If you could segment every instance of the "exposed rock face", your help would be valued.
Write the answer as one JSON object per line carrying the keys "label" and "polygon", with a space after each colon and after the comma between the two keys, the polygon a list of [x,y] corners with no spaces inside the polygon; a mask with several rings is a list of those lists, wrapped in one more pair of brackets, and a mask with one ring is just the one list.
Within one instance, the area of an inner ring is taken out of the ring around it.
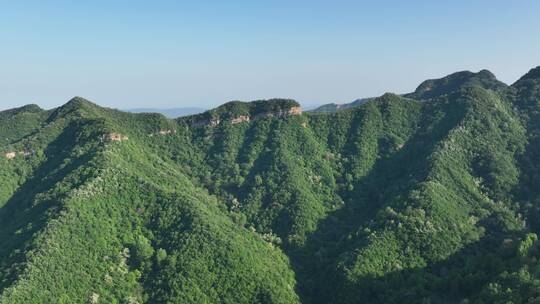
{"label": "exposed rock face", "polygon": [[246,115],[242,115],[232,119],[231,122],[232,124],[236,124],[247,121],[250,121],[250,117]]}
{"label": "exposed rock face", "polygon": [[[253,121],[258,119],[270,117],[283,117],[295,115],[301,115],[302,113],[301,107],[297,106],[286,109],[281,109],[277,111],[269,112],[265,112],[250,116],[251,115],[241,115],[231,119],[230,122],[232,124],[237,124],[243,122],[249,121]],[[212,119],[208,119],[194,122],[190,125],[193,127],[207,126],[214,127],[218,126],[222,121],[218,118],[214,118]]]}
{"label": "exposed rock face", "polygon": [[211,127],[215,127],[219,125],[221,121],[220,120],[219,118],[215,118],[215,119],[210,120],[209,124]]}
{"label": "exposed rock face", "polygon": [[287,113],[289,115],[300,115],[302,114],[302,110],[301,107],[292,107],[292,109],[291,107]]}
{"label": "exposed rock face", "polygon": [[17,153],[15,152],[7,152],[6,154],[5,152],[5,157],[8,159],[12,159],[16,157]]}
{"label": "exposed rock face", "polygon": [[29,151],[25,150],[23,151],[13,151],[7,152],[3,155],[8,159],[12,159],[16,157],[18,155],[26,157],[30,156],[35,154],[36,152],[35,150],[31,150]]}
{"label": "exposed rock face", "polygon": [[174,130],[161,130],[157,132],[157,135],[168,135],[176,133],[176,131]]}
{"label": "exposed rock face", "polygon": [[178,133],[177,132],[176,130],[165,129],[163,130],[159,130],[159,131],[148,134],[148,136],[152,137],[155,136],[164,136],[174,134]]}
{"label": "exposed rock face", "polygon": [[198,121],[192,124],[193,127],[207,126],[214,127],[218,126],[220,123],[221,122],[220,119],[216,118],[212,119],[210,119]]}
{"label": "exposed rock face", "polygon": [[124,135],[117,133],[110,133],[102,135],[101,141],[116,141],[120,142],[128,140],[128,137]]}
{"label": "exposed rock face", "polygon": [[24,151],[19,151],[18,154],[26,157],[29,156],[30,156],[36,153],[35,150],[28,151],[26,150]]}
{"label": "exposed rock face", "polygon": [[279,111],[271,112],[266,112],[260,113],[250,117],[251,116],[243,115],[238,117],[232,120],[231,123],[234,124],[245,121],[255,120],[268,117],[284,117],[294,115],[301,115],[302,111],[301,107],[292,107],[288,109],[280,109]]}
{"label": "exposed rock face", "polygon": [[263,116],[268,117],[276,116],[278,117],[282,117],[294,115],[301,115],[302,113],[301,107],[292,107],[288,109],[282,109],[276,112],[264,113],[263,112]]}

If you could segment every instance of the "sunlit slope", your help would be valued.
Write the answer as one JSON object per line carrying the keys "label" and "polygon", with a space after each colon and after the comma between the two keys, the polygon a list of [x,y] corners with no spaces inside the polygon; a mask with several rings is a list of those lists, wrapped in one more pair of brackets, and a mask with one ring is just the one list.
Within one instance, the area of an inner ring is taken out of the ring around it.
{"label": "sunlit slope", "polygon": [[[96,300],[109,303],[140,302],[254,302],[289,303],[299,301],[294,291],[295,281],[287,259],[283,253],[256,233],[235,224],[219,207],[218,200],[192,184],[181,172],[167,164],[151,147],[150,135],[161,127],[174,124],[160,116],[127,115],[119,112],[101,109],[86,101],[76,99],[60,110],[52,119],[85,123],[76,127],[68,123],[56,138],[62,149],[49,154],[47,150],[54,142],[47,146],[43,159],[2,209],[2,225],[3,281],[2,303],[83,303]],[[35,155],[27,155],[4,161],[14,166],[16,162],[31,162]],[[2,167],[7,171],[12,167]]]}

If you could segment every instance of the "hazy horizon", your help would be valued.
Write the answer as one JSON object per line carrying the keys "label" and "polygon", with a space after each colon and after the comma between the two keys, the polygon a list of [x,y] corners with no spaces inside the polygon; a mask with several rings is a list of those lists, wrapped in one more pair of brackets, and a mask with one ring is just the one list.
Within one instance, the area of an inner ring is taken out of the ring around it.
{"label": "hazy horizon", "polygon": [[[180,110],[188,110],[191,112],[196,110],[205,111],[219,106],[227,102],[239,100],[237,99],[224,100],[221,102],[212,103],[208,106],[204,106],[188,103],[181,103],[177,106],[173,103],[163,106],[157,105],[152,107],[152,103],[147,103],[140,106],[130,106],[129,101],[121,101],[121,103],[104,104],[94,100],[89,99],[84,96],[76,95],[70,97],[63,101],[50,106],[44,106],[38,102],[34,102],[22,103],[18,105],[10,107],[4,107],[0,100],[0,111],[6,110],[31,104],[35,104],[44,109],[52,109],[61,106],[66,103],[74,97],[81,97],[99,105],[100,106],[112,108],[124,111],[136,113],[147,112],[160,112]],[[329,100],[325,102],[314,103],[304,102],[300,100],[296,100],[306,109],[310,110],[326,104],[344,104],[353,102],[359,99],[377,97],[387,93],[404,94],[413,92],[422,81],[440,78],[457,72],[468,71],[471,70],[463,70],[461,71],[456,71],[435,77],[428,78],[421,80],[412,90],[401,92],[386,91],[378,95],[366,96],[361,96],[348,100]],[[514,81],[508,82],[501,80],[495,73],[495,76],[498,80],[510,85],[516,81],[530,70],[536,67],[535,65],[517,77]],[[246,100],[240,100],[246,102],[263,99],[283,98],[292,99],[288,97],[262,97],[262,98]],[[123,106],[115,106],[115,104],[120,104]],[[478,72],[482,69],[471,72]]]}
{"label": "hazy horizon", "polygon": [[378,3],[363,1],[309,1],[260,3],[239,1],[225,3],[214,1],[189,2],[161,1],[147,3],[136,1],[97,2],[89,4],[54,1],[46,4],[36,1],[0,4],[0,33],[2,65],[0,71],[0,110],[32,103],[48,108],[59,106],[74,96],[82,96],[100,105],[119,109],[148,107],[164,109],[188,107],[212,108],[231,100],[252,100],[278,97],[291,98],[310,106],[335,102],[344,103],[359,98],[381,95],[386,92],[405,93],[413,91],[423,80],[442,77],[455,71],[488,69],[502,81],[511,84],[530,69],[540,64],[540,41],[529,34],[540,30],[540,21],[535,15],[540,9],[540,3],[532,1],[509,2],[479,1],[436,3],[425,1],[385,1]]}

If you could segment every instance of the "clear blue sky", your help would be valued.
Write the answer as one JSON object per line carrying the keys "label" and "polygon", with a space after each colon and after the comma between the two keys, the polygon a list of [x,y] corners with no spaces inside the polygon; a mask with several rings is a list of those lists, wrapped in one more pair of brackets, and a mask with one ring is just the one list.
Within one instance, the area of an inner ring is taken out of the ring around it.
{"label": "clear blue sky", "polygon": [[60,105],[77,94],[102,105],[119,108],[150,107],[215,106],[233,99],[246,100],[276,97],[294,98],[305,104],[349,101],[359,97],[377,96],[387,92],[403,93],[411,91],[424,79],[439,77],[455,71],[489,69],[505,82],[511,83],[531,68],[540,64],[540,1],[455,0],[451,1],[293,1],[133,1],[0,1],[0,108],[4,109],[34,102],[46,108]]}

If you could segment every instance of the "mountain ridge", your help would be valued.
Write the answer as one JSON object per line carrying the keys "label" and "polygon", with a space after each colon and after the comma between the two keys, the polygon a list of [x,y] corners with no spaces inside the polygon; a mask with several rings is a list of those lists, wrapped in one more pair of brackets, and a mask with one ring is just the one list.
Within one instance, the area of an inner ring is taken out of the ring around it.
{"label": "mountain ridge", "polygon": [[[251,303],[467,303],[527,303],[539,298],[540,243],[538,168],[540,89],[534,71],[511,87],[501,83],[488,71],[458,73],[422,83],[414,94],[383,94],[348,110],[326,113],[301,112],[298,102],[286,99],[261,100],[247,103],[234,101],[200,114],[170,120],[161,114],[134,114],[100,107],[78,96],[55,110],[0,111],[0,222],[0,303],[198,303],[202,302]],[[6,158],[4,152],[17,152],[14,158]]]}
{"label": "mountain ridge", "polygon": [[[431,79],[425,81],[418,86],[415,92],[402,94],[402,96],[415,99],[424,99],[449,93],[454,89],[469,85],[477,85],[484,86],[489,89],[496,90],[506,89],[507,85],[497,80],[494,74],[487,69],[483,69],[476,73],[467,70],[454,73],[441,78]],[[358,106],[374,98],[360,98],[349,103],[335,104],[337,103],[326,104],[309,111],[312,112],[331,112],[348,109]],[[533,73],[535,69],[533,69],[522,78],[527,78],[529,74]]]}

